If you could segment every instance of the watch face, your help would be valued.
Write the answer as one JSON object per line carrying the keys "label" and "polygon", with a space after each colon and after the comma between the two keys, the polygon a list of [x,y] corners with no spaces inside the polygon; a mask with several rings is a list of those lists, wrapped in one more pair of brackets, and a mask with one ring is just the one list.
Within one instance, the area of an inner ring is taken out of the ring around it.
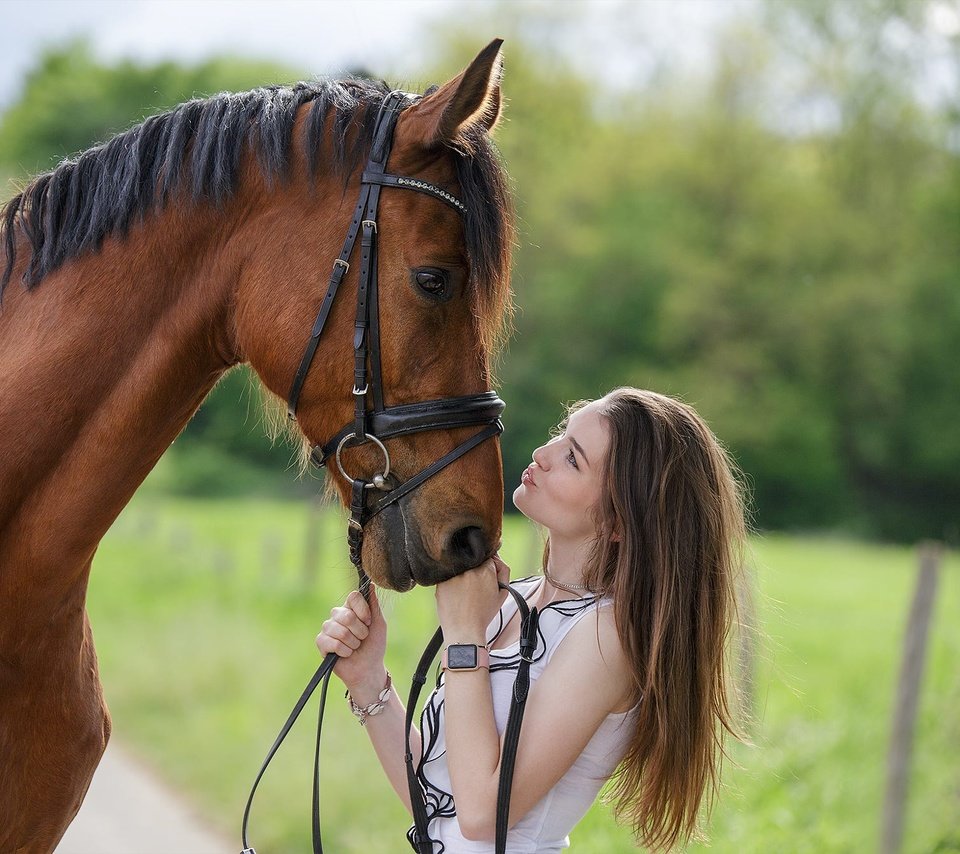
{"label": "watch face", "polygon": [[475,669],[477,666],[477,647],[471,644],[463,645],[450,644],[447,649],[447,664],[449,669]]}

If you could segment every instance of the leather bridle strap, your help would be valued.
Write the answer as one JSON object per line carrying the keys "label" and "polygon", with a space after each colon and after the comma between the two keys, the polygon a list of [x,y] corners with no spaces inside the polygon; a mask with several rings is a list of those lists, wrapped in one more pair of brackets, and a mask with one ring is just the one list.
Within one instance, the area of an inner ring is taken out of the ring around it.
{"label": "leather bridle strap", "polygon": [[445,455],[374,502],[367,518],[371,518],[388,506],[402,498],[458,458],[488,439],[500,435],[503,429],[502,424],[498,421],[475,434]]}
{"label": "leather bridle strap", "polygon": [[[501,583],[499,587],[509,593],[514,599],[521,617],[519,651],[520,659],[512,692],[511,703],[500,762],[496,815],[496,854],[505,854],[507,834],[509,826],[509,806],[515,765],[523,716],[530,686],[529,671],[538,644],[539,628],[539,612],[537,608],[529,608],[523,596],[512,587]],[[416,706],[428,672],[443,642],[442,629],[438,628],[425,649],[412,680],[406,711],[405,736],[405,762],[414,827],[410,841],[416,854],[433,854],[433,842],[430,838],[424,793],[416,773],[410,740]]]}
{"label": "leather bridle strap", "polygon": [[311,367],[320,339],[339,288],[350,266],[349,261],[359,230],[367,200],[367,187],[363,185],[360,197],[340,253],[333,265],[328,283],[328,287],[312,329],[305,351],[292,382],[288,397],[288,417],[292,420],[296,418],[296,410],[304,383]]}
{"label": "leather bridle strap", "polygon": [[509,822],[509,807],[516,759],[522,722],[530,686],[529,671],[537,645],[539,626],[539,610],[535,607],[528,610],[522,596],[511,589],[523,616],[521,625],[519,651],[520,661],[513,688],[509,715],[503,742],[497,800],[495,854],[505,854]]}
{"label": "leather bridle strap", "polygon": [[[319,667],[304,689],[267,754],[257,775],[247,799],[243,815],[241,833],[243,849],[240,854],[256,854],[255,850],[248,842],[247,830],[250,811],[254,797],[261,779],[274,756],[299,717],[318,685],[322,686],[319,700],[312,786],[312,844],[314,854],[323,854],[323,850],[320,827],[320,750],[323,720],[329,682],[339,657],[336,653],[328,653]],[[359,590],[364,597],[369,602],[370,579],[358,568],[360,577]]]}
{"label": "leather bridle strap", "polygon": [[[383,440],[426,430],[443,430],[461,427],[489,424],[496,421],[502,413],[505,405],[494,390],[482,393],[387,407],[381,410],[368,413],[367,426],[368,432]],[[347,438],[344,447],[349,448],[362,443],[354,438],[349,438],[354,431],[350,424],[339,432],[324,445],[314,447],[311,452],[311,461],[318,466],[323,467],[335,453],[341,442]]]}
{"label": "leather bridle strap", "polygon": [[[391,147],[394,127],[402,104],[410,98],[403,93],[393,91],[385,98],[378,114],[369,161],[361,176],[360,194],[341,251],[332,268],[327,289],[288,395],[288,417],[294,420],[302,389],[314,359],[319,342],[339,287],[350,268],[350,259],[359,235],[363,234],[361,241],[361,264],[357,318],[355,333],[363,330],[363,340],[355,340],[355,376],[365,370],[359,364],[360,349],[370,347],[374,410],[383,409],[379,359],[379,343],[376,292],[377,273],[376,222],[380,189],[384,186],[412,190],[429,195],[449,205],[462,214],[466,213],[467,207],[448,191],[422,179],[385,173],[385,168]],[[359,392],[367,385],[365,381],[356,383],[355,387]]]}
{"label": "leather bridle strap", "polygon": [[361,178],[364,182],[380,184],[379,185],[413,190],[429,194],[446,203],[462,214],[465,214],[467,210],[466,205],[454,196],[441,188],[428,182],[419,179],[382,172],[364,171]]}

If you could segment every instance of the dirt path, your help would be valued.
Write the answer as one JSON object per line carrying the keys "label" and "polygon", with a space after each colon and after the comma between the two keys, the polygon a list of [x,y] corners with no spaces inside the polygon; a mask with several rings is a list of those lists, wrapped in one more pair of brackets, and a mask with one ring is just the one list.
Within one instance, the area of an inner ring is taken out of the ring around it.
{"label": "dirt path", "polygon": [[206,826],[194,810],[112,739],[96,772],[82,808],[56,850],[57,854],[188,854],[238,854],[241,845],[231,843]]}

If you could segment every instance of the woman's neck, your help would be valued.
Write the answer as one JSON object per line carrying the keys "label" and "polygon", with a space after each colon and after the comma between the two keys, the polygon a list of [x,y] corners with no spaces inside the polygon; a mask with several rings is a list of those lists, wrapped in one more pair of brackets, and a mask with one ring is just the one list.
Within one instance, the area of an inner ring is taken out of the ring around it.
{"label": "woman's neck", "polygon": [[549,552],[545,574],[544,594],[549,594],[549,599],[567,598],[571,595],[582,595],[589,592],[583,588],[584,572],[594,544],[593,540],[561,540],[551,534]]}

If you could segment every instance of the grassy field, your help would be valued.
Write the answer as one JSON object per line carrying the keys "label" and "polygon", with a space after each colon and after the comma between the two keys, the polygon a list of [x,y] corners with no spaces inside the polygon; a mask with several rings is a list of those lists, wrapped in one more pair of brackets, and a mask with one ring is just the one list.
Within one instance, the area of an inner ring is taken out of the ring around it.
{"label": "grassy field", "polygon": [[[217,824],[237,840],[245,796],[267,748],[320,658],[312,641],[327,613],[354,586],[340,515],[295,503],[164,500],[145,494],[129,506],[104,541],[95,562],[88,603],[116,733],[193,800]],[[763,638],[757,658],[755,746],[735,746],[723,793],[710,824],[710,850],[717,852],[869,852],[877,850],[888,735],[904,624],[912,594],[916,559],[912,550],[830,540],[771,536],[755,541],[753,566]],[[960,852],[960,563],[955,554],[944,565],[929,646],[913,760],[905,852]],[[328,703],[322,798],[324,837],[331,852],[404,852],[406,815],[382,776],[364,734],[336,692]],[[306,713],[263,781],[251,819],[251,841],[264,853],[309,851],[310,775],[315,714]],[[386,600],[391,630],[388,665],[405,694],[416,659],[436,624],[431,591],[418,590]],[[608,808],[596,807],[572,835],[572,850],[594,854],[633,851],[630,834],[615,824]],[[509,518],[505,534],[505,556],[517,577],[536,565],[538,544],[523,519]],[[318,565],[304,568],[307,527],[319,517],[322,527]]]}

